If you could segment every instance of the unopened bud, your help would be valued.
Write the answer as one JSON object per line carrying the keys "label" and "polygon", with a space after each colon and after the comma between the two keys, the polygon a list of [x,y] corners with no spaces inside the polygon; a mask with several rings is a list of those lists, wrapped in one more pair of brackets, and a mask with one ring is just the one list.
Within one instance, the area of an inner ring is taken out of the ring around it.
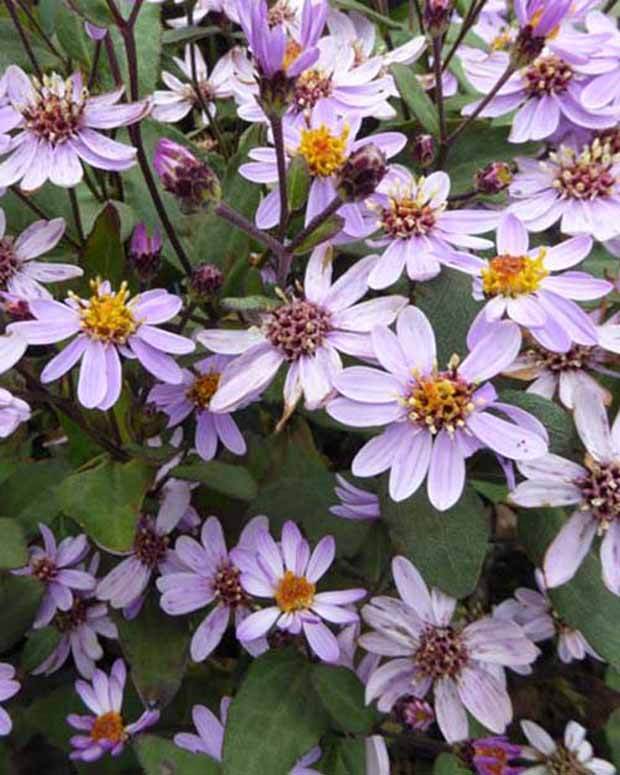
{"label": "unopened bud", "polygon": [[386,156],[374,143],[370,142],[352,152],[338,174],[337,191],[344,202],[352,202],[364,200],[373,193],[384,177],[387,171]]}
{"label": "unopened bud", "polygon": [[147,229],[145,223],[139,223],[135,228],[132,234],[129,251],[129,261],[132,267],[140,279],[144,280],[148,280],[154,277],[159,270],[161,263],[162,239],[159,230],[155,227],[152,237],[148,235]]}
{"label": "unopened bud", "polygon": [[535,28],[531,25],[526,25],[520,29],[519,33],[512,47],[510,54],[510,62],[514,69],[519,69],[528,65],[536,59],[541,53],[545,45],[545,37],[536,33]]}
{"label": "unopened bud", "polygon": [[433,162],[435,155],[435,142],[433,136],[429,134],[419,134],[414,138],[413,149],[413,159],[419,166],[425,168],[430,166]]}
{"label": "unopened bud", "polygon": [[425,731],[431,726],[435,719],[435,715],[433,709],[429,703],[410,695],[400,699],[396,704],[394,710],[396,716],[399,721],[409,728],[416,731]]}
{"label": "unopened bud", "polygon": [[223,284],[224,276],[221,270],[213,264],[207,263],[203,263],[193,271],[190,282],[191,291],[192,295],[200,299],[207,299],[213,297],[219,290]]}
{"label": "unopened bud", "polygon": [[6,292],[0,292],[0,307],[9,318],[13,321],[18,321],[35,320],[32,314],[27,300]]}
{"label": "unopened bud", "polygon": [[266,115],[270,117],[276,116],[281,117],[285,114],[293,99],[295,91],[296,78],[290,78],[283,70],[279,70],[270,76],[262,75],[258,77],[259,93],[259,101]]}
{"label": "unopened bud", "polygon": [[509,163],[499,162],[492,162],[475,173],[474,178],[475,187],[478,192],[491,195],[496,194],[506,189],[512,181],[513,177],[513,171]]}
{"label": "unopened bud", "polygon": [[441,35],[448,29],[453,11],[454,5],[453,0],[426,0],[424,8],[423,18],[426,30],[431,37],[437,37]]}
{"label": "unopened bud", "polygon": [[198,159],[185,147],[167,139],[162,139],[157,143],[153,163],[165,189],[176,197],[183,213],[190,214],[204,208],[209,202],[218,201],[221,197],[221,191],[218,178],[208,165]]}

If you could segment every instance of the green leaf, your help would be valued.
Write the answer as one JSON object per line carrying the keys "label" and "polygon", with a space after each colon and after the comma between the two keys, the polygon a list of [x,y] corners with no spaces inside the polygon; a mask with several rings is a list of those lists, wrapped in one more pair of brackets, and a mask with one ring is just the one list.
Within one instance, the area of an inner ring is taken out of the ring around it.
{"label": "green leaf", "polygon": [[134,748],[145,775],[216,775],[221,772],[221,767],[216,761],[203,754],[194,754],[179,748],[172,741],[151,735],[139,735],[134,742]]}
{"label": "green leaf", "polygon": [[55,11],[54,30],[63,49],[70,58],[81,64],[85,71],[90,66],[91,58],[92,43],[85,32],[83,20],[74,12],[61,3]]}
{"label": "green leaf", "polygon": [[108,551],[123,552],[129,550],[132,546],[136,524],[145,495],[152,483],[154,470],[141,461],[135,460],[128,463],[118,463],[105,458],[94,466],[77,472],[65,478],[59,489],[60,502],[66,515],[76,520],[95,543]]}
{"label": "green leaf", "polygon": [[435,761],[433,769],[433,775],[468,775],[470,771],[454,754],[446,753],[441,753]]}
{"label": "green leaf", "polygon": [[146,601],[138,617],[132,620],[127,620],[119,613],[115,617],[119,633],[119,641],[124,655],[131,666],[132,680],[145,705],[162,707],[168,704],[179,689],[187,663],[190,634],[186,621],[179,617],[168,616],[161,610],[157,599],[151,595]]}
{"label": "green leaf", "polygon": [[333,237],[341,231],[344,224],[344,219],[341,215],[334,214],[325,220],[322,224],[303,240],[301,244],[293,251],[295,255],[301,255],[309,252],[317,246]]}
{"label": "green leaf", "polygon": [[440,131],[437,110],[435,106],[419,83],[415,73],[410,66],[399,64],[393,64],[391,68],[399,92],[407,106],[426,131],[438,137]]}
{"label": "green leaf", "polygon": [[[138,73],[139,95],[142,100],[151,94],[156,87],[159,79],[162,44],[162,26],[160,21],[161,5],[145,3],[141,7],[134,29],[138,62]],[[129,83],[129,77],[125,49],[120,31],[115,26],[110,29],[111,36],[123,76],[123,83]]]}
{"label": "green leaf", "polygon": [[[366,756],[364,740],[360,739],[354,739],[336,738],[324,748],[323,756],[319,763],[320,771],[332,775],[359,775],[366,772]],[[416,763],[416,773],[418,768]]]}
{"label": "green leaf", "polygon": [[259,295],[253,295],[242,297],[230,297],[221,299],[220,306],[224,309],[232,311],[254,312],[259,311],[272,310],[282,305],[281,300]]}
{"label": "green leaf", "polygon": [[488,514],[482,502],[473,489],[467,485],[458,503],[450,509],[440,512],[431,505],[423,485],[412,497],[400,502],[393,501],[388,494],[386,481],[381,500],[381,513],[389,528],[397,553],[406,556],[420,571],[429,586],[436,586],[446,593],[456,598],[461,598],[471,593],[476,586],[487,549],[490,529]]}
{"label": "green leaf", "polygon": [[0,518],[0,569],[11,569],[20,567],[26,565],[28,561],[28,553],[25,535],[21,525],[14,519]]}
{"label": "green leaf", "polygon": [[304,206],[307,200],[311,181],[307,163],[305,159],[302,155],[296,155],[290,164],[287,173],[287,188],[289,207],[292,212]]}
{"label": "green leaf", "polygon": [[620,709],[616,709],[609,717],[605,727],[605,733],[608,745],[611,750],[612,756],[612,762],[615,764],[616,768],[620,767]]}
{"label": "green leaf", "polygon": [[171,474],[176,478],[199,482],[206,485],[215,491],[243,501],[249,501],[256,497],[258,491],[257,484],[247,469],[241,466],[228,464],[217,461],[198,461],[183,465],[176,467]]}
{"label": "green leaf", "polygon": [[366,706],[364,698],[364,687],[353,671],[343,667],[336,667],[320,664],[313,667],[312,678],[312,683],[325,709],[338,727],[347,732],[354,734],[367,735],[381,716],[370,706]]}
{"label": "green leaf", "polygon": [[69,0],[65,0],[65,4],[67,4],[70,10],[74,10],[81,14],[84,18],[93,23],[105,27],[109,27],[115,24],[106,0]]}
{"label": "green leaf", "polygon": [[374,10],[358,0],[334,0],[336,7],[348,11],[355,11],[380,24],[390,29],[403,29],[404,25]]}
{"label": "green leaf", "polygon": [[229,709],[223,749],[223,775],[278,775],[288,773],[297,760],[317,744],[328,725],[328,718],[312,687],[312,665],[293,649],[269,651],[252,663]]}
{"label": "green leaf", "polygon": [[2,611],[2,626],[0,630],[0,652],[5,652],[15,645],[32,625],[44,592],[43,586],[36,580],[28,576],[15,576],[8,574],[0,576],[0,611]]}
{"label": "green leaf", "polygon": [[41,629],[34,630],[29,634],[21,656],[21,665],[23,670],[27,672],[31,672],[44,662],[52,653],[57,646],[63,636],[55,626],[48,626]]}
{"label": "green leaf", "polygon": [[53,460],[45,460],[38,462],[21,462],[16,464],[12,473],[2,484],[2,508],[21,524],[28,536],[34,533],[39,522],[51,523],[61,510],[58,494],[59,485],[71,469],[65,462]]}
{"label": "green leaf", "polygon": [[207,27],[184,27],[173,29],[169,29],[165,30],[162,36],[162,43],[165,45],[172,45],[183,44],[200,40],[213,35],[220,34],[222,30],[217,26],[209,26]]}
{"label": "green leaf", "polygon": [[85,271],[84,285],[87,286],[90,279],[98,277],[109,280],[115,290],[119,286],[123,278],[125,267],[125,256],[120,237],[121,220],[116,208],[109,202],[97,217],[92,231],[88,237],[82,254],[81,264]]}
{"label": "green leaf", "polygon": [[[33,70],[25,48],[16,32],[14,25],[9,19],[0,18],[0,68],[3,72],[9,65],[17,65],[29,72]],[[25,29],[33,52],[39,63],[44,69],[59,66],[60,62],[54,55]]]}
{"label": "green leaf", "polygon": [[571,415],[564,409],[553,401],[535,394],[516,390],[507,390],[501,392],[501,400],[531,413],[543,424],[549,433],[550,441],[550,452],[567,457],[572,456],[578,443],[573,421]]}

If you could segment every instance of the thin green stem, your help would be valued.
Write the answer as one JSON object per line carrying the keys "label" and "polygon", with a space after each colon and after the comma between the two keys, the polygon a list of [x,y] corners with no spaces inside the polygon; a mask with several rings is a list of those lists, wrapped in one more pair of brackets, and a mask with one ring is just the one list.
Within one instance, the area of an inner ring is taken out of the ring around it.
{"label": "thin green stem", "polygon": [[15,8],[13,0],[4,0],[8,12],[21,40],[27,55],[32,65],[34,71],[38,78],[42,80],[43,73],[39,65],[29,40],[19,18],[17,11]]}
{"label": "thin green stem", "polygon": [[259,229],[248,219],[225,202],[221,201],[216,207],[214,212],[217,216],[222,218],[250,236],[253,239],[259,242],[271,250],[272,253],[278,257],[287,252],[287,248],[279,241],[267,233]]}
{"label": "thin green stem", "polygon": [[85,236],[79,206],[77,199],[75,188],[69,188],[67,190],[77,233],[82,247],[85,242]]}

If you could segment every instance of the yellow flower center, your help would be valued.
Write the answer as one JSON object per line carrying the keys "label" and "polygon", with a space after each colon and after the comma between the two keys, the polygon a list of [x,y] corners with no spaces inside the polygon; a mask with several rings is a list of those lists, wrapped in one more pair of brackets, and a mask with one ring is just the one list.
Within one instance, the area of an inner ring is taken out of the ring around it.
{"label": "yellow flower center", "polygon": [[282,62],[282,68],[286,70],[298,59],[303,49],[299,43],[292,38],[287,44]]}
{"label": "yellow flower center", "polygon": [[91,287],[94,292],[87,305],[83,307],[80,313],[82,329],[87,333],[89,337],[107,343],[124,344],[131,334],[135,332],[139,325],[127,303],[130,295],[125,282],[123,282],[116,293],[99,293],[100,280],[91,281]]}
{"label": "yellow flower center", "polygon": [[309,608],[314,600],[315,586],[304,577],[295,575],[292,571],[286,571],[284,577],[280,580],[275,597],[276,603],[283,612],[288,613]]}
{"label": "yellow flower center", "polygon": [[434,435],[444,428],[450,433],[454,433],[456,429],[465,425],[466,418],[475,408],[472,397],[475,387],[458,376],[454,368],[446,372],[437,372],[429,376],[417,378],[415,383],[409,395],[405,400],[409,418],[412,422],[427,427]]}
{"label": "yellow flower center", "polygon": [[348,126],[344,127],[342,133],[338,136],[332,135],[330,131],[324,124],[317,129],[302,129],[300,145],[297,152],[305,158],[312,176],[329,177],[340,169],[344,165],[346,144],[350,130]]}
{"label": "yellow flower center", "polygon": [[100,716],[98,716],[94,723],[90,734],[92,739],[96,741],[105,740],[117,743],[125,738],[125,733],[123,720],[120,714],[114,711],[110,711]]}
{"label": "yellow flower center", "polygon": [[503,255],[493,258],[481,273],[484,293],[488,296],[495,296],[500,295],[512,297],[532,293],[538,289],[542,280],[550,274],[544,265],[545,250],[541,250],[536,258],[525,256],[517,256]]}
{"label": "yellow flower center", "polygon": [[491,42],[490,47],[492,51],[502,51],[507,49],[510,47],[512,40],[512,36],[510,28],[506,28],[496,36]]}
{"label": "yellow flower center", "polygon": [[220,374],[216,372],[211,372],[197,377],[185,395],[197,408],[202,409],[208,408],[211,399],[217,390],[220,379]]}

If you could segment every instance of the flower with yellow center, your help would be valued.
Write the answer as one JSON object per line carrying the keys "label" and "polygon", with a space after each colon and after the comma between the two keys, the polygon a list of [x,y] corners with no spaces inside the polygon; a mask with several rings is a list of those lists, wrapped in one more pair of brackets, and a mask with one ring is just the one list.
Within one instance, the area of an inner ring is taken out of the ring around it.
{"label": "flower with yellow center", "polygon": [[542,280],[549,275],[549,271],[545,268],[544,261],[546,251],[542,248],[537,257],[502,255],[494,257],[481,273],[483,291],[486,296],[503,296],[514,297],[535,292],[539,287]]}
{"label": "flower with yellow center", "polygon": [[313,604],[315,593],[315,584],[311,583],[303,576],[297,576],[292,571],[288,570],[280,580],[276,591],[275,598],[278,607],[285,613],[304,610],[309,608]]}
{"label": "flower with yellow center", "polygon": [[323,123],[320,127],[312,129],[302,129],[301,138],[297,152],[306,160],[311,175],[319,177],[329,177],[339,171],[346,161],[346,149],[350,128],[345,124],[340,135],[334,135]]}
{"label": "flower with yellow center", "polygon": [[211,400],[218,388],[221,374],[214,372],[210,372],[196,377],[186,394],[187,399],[194,404],[195,407],[202,410],[208,408]]}
{"label": "flower with yellow center", "polygon": [[121,714],[115,711],[110,711],[97,717],[89,734],[94,741],[104,741],[118,743],[126,739],[124,723]]}
{"label": "flower with yellow center", "polygon": [[444,372],[434,371],[426,376],[416,376],[415,384],[405,402],[410,420],[427,428],[433,435],[445,428],[451,434],[465,425],[467,417],[474,411],[475,407],[472,397],[475,387],[459,376],[456,370],[457,357],[453,356],[449,370]]}
{"label": "flower with yellow center", "polygon": [[124,344],[133,333],[138,329],[139,323],[135,318],[128,303],[130,295],[126,282],[123,282],[117,292],[102,292],[102,282],[98,279],[90,282],[93,294],[88,302],[71,297],[79,301],[81,307],[80,311],[81,325],[82,330],[91,338],[105,343]]}

